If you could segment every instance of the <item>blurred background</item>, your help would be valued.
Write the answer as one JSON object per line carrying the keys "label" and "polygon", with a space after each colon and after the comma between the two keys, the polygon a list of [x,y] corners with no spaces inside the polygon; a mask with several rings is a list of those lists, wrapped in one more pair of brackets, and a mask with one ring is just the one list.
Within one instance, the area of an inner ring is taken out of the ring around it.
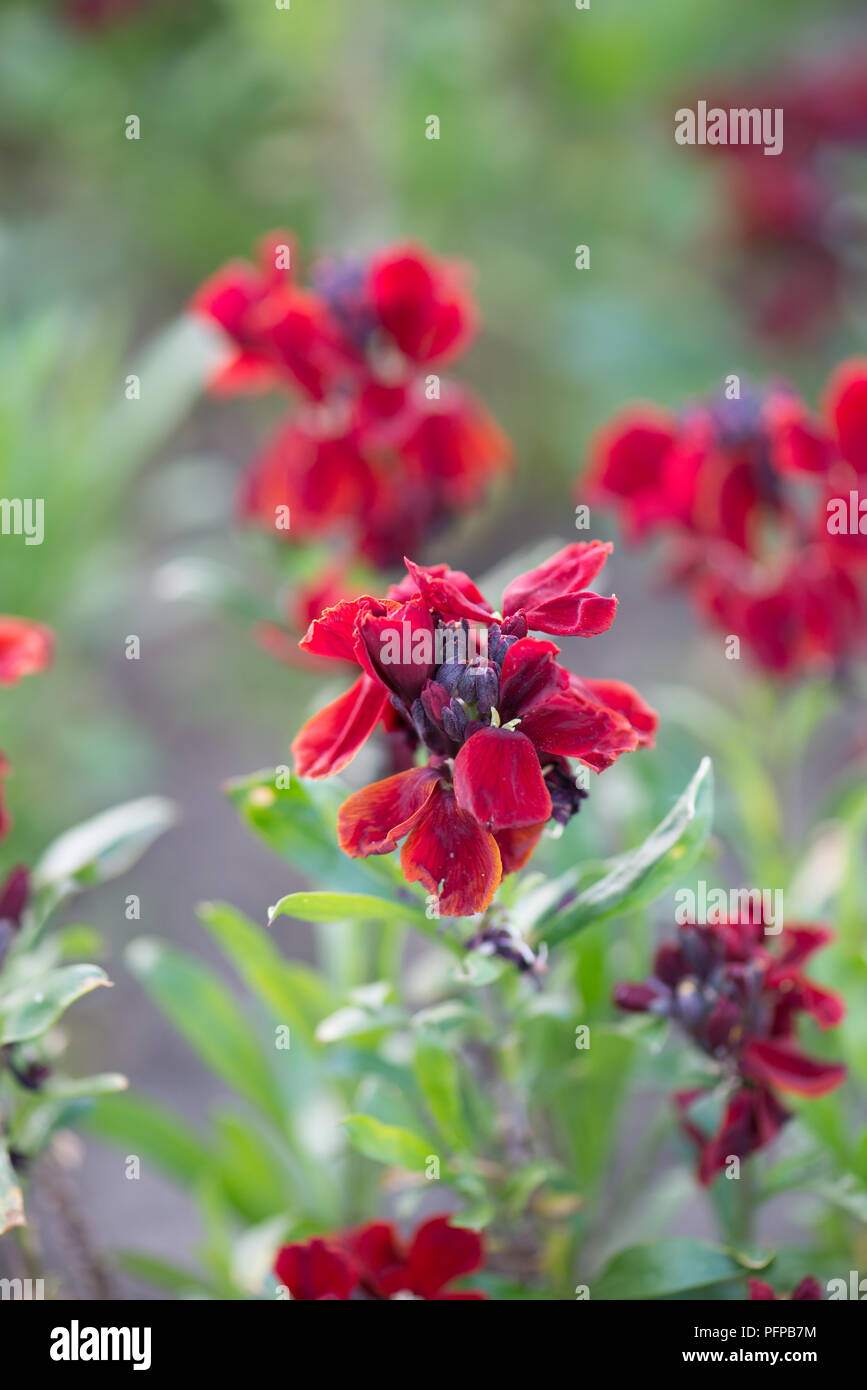
{"label": "blurred background", "polygon": [[[613,410],[638,397],[674,407],[720,388],[726,376],[788,380],[814,401],[833,364],[864,346],[862,218],[867,221],[867,25],[860,0],[763,0],[666,1],[612,0],[579,12],[570,0],[502,0],[495,6],[456,0],[295,0],[283,11],[267,0],[5,0],[0,9],[0,469],[4,496],[45,496],[45,545],[0,547],[4,610],[50,623],[59,637],[53,671],[2,695],[2,746],[16,769],[8,797],[17,828],[3,847],[4,865],[29,860],[61,828],[120,799],[157,791],[178,801],[182,822],[128,878],[94,893],[87,910],[105,935],[114,991],[77,1005],[74,1063],[91,1070],[110,1066],[194,1118],[207,1110],[212,1082],[157,1018],[120,959],[131,925],[208,951],[193,908],[203,898],[227,898],[261,921],[268,905],[293,886],[290,872],[244,832],[219,789],[227,777],[288,760],[288,743],[322,679],[276,663],[255,644],[251,619],[280,616],[276,560],[264,538],[244,532],[234,518],[237,478],[282,409],[275,399],[218,401],[203,397],[201,346],[181,317],[200,281],[275,226],[295,230],[303,257],[413,238],[473,266],[484,329],[458,374],[474,385],[514,442],[516,472],[422,560],[445,560],[478,576],[509,553],[544,539],[574,540],[575,491],[591,433]],[[784,225],[755,229],[732,192],[730,161],[674,143],[674,110],[724,91],[770,91],[860,55],[861,79],[845,90],[846,136],[821,151],[821,176],[834,196],[819,246]],[[615,628],[573,656],[587,675],[616,674],[648,694],[672,678],[717,692],[738,677],[680,599],[656,585],[647,557],[618,551],[605,578],[622,600]],[[177,1254],[197,1237],[192,1209],[156,1177],[125,1183],[116,1154],[97,1148],[74,1176],[96,1242]],[[290,954],[306,955],[305,932],[285,924],[274,929]],[[757,265],[777,297],[767,305],[748,289]],[[124,398],[126,375],[140,370],[145,389],[138,403]],[[682,786],[690,755],[673,755],[671,788]],[[140,894],[141,923],[124,921],[123,899]],[[599,512],[589,534],[613,538],[613,520]],[[682,1227],[703,1235],[701,1212],[684,1212]],[[141,637],[141,660],[124,659],[128,635]],[[590,269],[575,269],[577,245],[590,246]],[[425,139],[426,117],[439,116],[440,140]],[[140,139],[125,139],[127,116],[140,118]]]}

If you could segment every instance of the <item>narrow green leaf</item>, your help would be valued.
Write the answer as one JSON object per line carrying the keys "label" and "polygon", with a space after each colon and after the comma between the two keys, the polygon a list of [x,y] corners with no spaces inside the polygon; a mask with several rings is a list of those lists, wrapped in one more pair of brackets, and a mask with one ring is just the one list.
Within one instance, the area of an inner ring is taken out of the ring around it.
{"label": "narrow green leaf", "polygon": [[437,1153],[437,1147],[416,1134],[400,1127],[382,1123],[370,1116],[357,1114],[346,1117],[342,1122],[346,1129],[352,1146],[367,1157],[381,1163],[423,1174],[428,1157]]}
{"label": "narrow green leaf", "polygon": [[[710,831],[713,803],[712,764],[705,757],[688,786],[664,819],[639,847],[610,861],[607,873],[579,894],[564,908],[538,925],[537,934],[551,946],[556,945],[588,925],[631,912],[653,900],[680,878],[698,855]],[[568,893],[570,874],[563,878],[564,895]]]}
{"label": "narrow green leaf", "polygon": [[239,1004],[215,973],[191,956],[164,942],[151,938],[139,938],[131,944],[126,953],[129,967],[146,989],[156,1004],[197,1054],[212,1071],[271,1118],[282,1124],[283,1116],[278,1092],[264,1055],[263,1048],[243,1017]]}
{"label": "narrow green leaf", "polygon": [[127,872],[148,848],[177,819],[174,804],[162,797],[150,796],[125,803],[102,813],[64,833],[49,846],[34,869],[33,882],[37,890],[59,885],[73,886],[106,881]]}
{"label": "narrow green leaf", "polygon": [[0,998],[0,1045],[38,1037],[45,1033],[60,1017],[71,1003],[97,987],[111,984],[103,969],[93,965],[72,965],[55,969],[29,980]]}
{"label": "narrow green leaf", "polygon": [[392,922],[402,924],[414,923],[424,916],[420,908],[363,894],[319,891],[315,892],[298,892],[285,896],[269,910],[269,920],[273,922],[276,917],[283,915],[299,920],[313,923],[355,920],[373,922]]}
{"label": "narrow green leaf", "polygon": [[96,1102],[85,1117],[85,1127],[101,1140],[120,1146],[127,1153],[134,1154],[153,1163],[167,1176],[189,1186],[212,1162],[211,1152],[182,1118],[166,1107],[135,1093],[127,1094]]}
{"label": "narrow green leaf", "polygon": [[459,1071],[454,1055],[434,1035],[422,1035],[416,1045],[414,1060],[415,1075],[427,1105],[445,1139],[453,1149],[466,1150],[470,1144],[462,1107]]}

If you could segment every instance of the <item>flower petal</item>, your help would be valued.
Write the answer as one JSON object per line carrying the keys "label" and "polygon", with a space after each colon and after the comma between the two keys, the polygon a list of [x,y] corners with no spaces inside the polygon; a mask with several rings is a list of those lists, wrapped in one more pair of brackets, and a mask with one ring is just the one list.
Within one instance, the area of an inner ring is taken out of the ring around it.
{"label": "flower petal", "polygon": [[570,691],[528,711],[522,718],[521,730],[540,751],[576,757],[599,772],[611,766],[623,752],[635,749],[639,744],[639,737],[625,716],[580,692],[574,685]]}
{"label": "flower petal", "polygon": [[320,1239],[314,1239],[302,1244],[285,1245],[279,1252],[274,1267],[277,1279],[290,1290],[293,1300],[306,1301],[329,1299],[347,1301],[357,1282],[357,1275],[350,1257],[338,1248]]}
{"label": "flower petal", "polygon": [[847,1075],[846,1067],[840,1064],[828,1063],[808,1056],[787,1045],[766,1039],[757,1039],[748,1044],[742,1056],[741,1067],[743,1072],[765,1086],[775,1086],[783,1090],[810,1097],[825,1095],[843,1083]]}
{"label": "flower petal", "polygon": [[578,678],[572,677],[572,686],[589,692],[603,705],[623,715],[638,735],[638,746],[653,747],[658,723],[658,715],[643,699],[635,689],[625,682],[615,680]]}
{"label": "flower petal", "polygon": [[523,612],[530,628],[563,634],[590,635],[607,630],[613,620],[617,601],[583,591],[601,570],[614,547],[610,543],[593,541],[569,544],[540,566],[518,577],[507,586],[503,598],[503,613],[506,618]]}
{"label": "flower petal", "polygon": [[515,872],[524,866],[532,855],[545,828],[545,822],[539,824],[515,829],[503,830],[495,833],[494,837],[500,852],[503,875]]}
{"label": "flower petal", "polygon": [[457,805],[491,831],[522,828],[547,822],[552,812],[551,797],[543,778],[538,756],[531,740],[519,731],[491,727],[478,730],[461,747],[454,764],[454,786]]}
{"label": "flower petal", "polygon": [[837,430],[841,452],[845,460],[852,465],[858,474],[867,473],[867,358],[848,360],[839,366],[833,374],[827,388],[826,409]]}
{"label": "flower petal", "polygon": [[419,1227],[414,1236],[407,1255],[407,1264],[411,1279],[410,1289],[425,1298],[435,1298],[449,1282],[480,1269],[485,1255],[481,1237],[470,1229],[451,1226],[448,1215],[439,1215],[428,1220]]}
{"label": "flower petal", "polygon": [[493,898],[502,876],[501,860],[497,844],[473,816],[463,811],[456,805],[453,791],[440,787],[404,845],[401,856],[401,867],[408,882],[420,881],[430,893],[438,895],[440,912],[448,917],[472,915],[485,910]]}
{"label": "flower petal", "polygon": [[440,613],[443,618],[454,620],[465,617],[487,623],[492,622],[492,612],[489,605],[470,578],[464,573],[439,566],[428,568],[418,565],[405,557],[405,563],[412,579],[431,609]]}
{"label": "flower petal", "polygon": [[512,644],[503,659],[498,706],[501,720],[505,722],[522,715],[528,708],[549,698],[569,686],[569,675],[554,659],[559,653],[559,648],[552,642],[526,637]]}
{"label": "flower petal", "polygon": [[433,767],[410,769],[369,785],[350,796],[339,809],[337,824],[340,847],[352,858],[391,852],[417,822],[439,783],[441,773]]}
{"label": "flower petal", "polygon": [[367,675],[362,675],[346,692],[308,720],[291,745],[297,776],[316,778],[329,776],[339,771],[349,763],[376,727],[384,714],[388,699],[386,689]]}

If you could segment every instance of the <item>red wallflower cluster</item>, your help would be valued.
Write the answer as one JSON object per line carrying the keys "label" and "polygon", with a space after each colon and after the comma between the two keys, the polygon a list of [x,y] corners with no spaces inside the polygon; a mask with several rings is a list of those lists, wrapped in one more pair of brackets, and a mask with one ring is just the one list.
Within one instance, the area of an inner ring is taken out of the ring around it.
{"label": "red wallflower cluster", "polygon": [[341,536],[358,555],[383,568],[397,564],[406,549],[414,549],[452,513],[479,500],[493,476],[508,464],[511,449],[503,432],[472,393],[438,374],[467,348],[477,330],[477,312],[463,267],[434,258],[425,248],[412,244],[387,247],[365,259],[324,259],[314,264],[306,288],[295,279],[293,239],[273,232],[260,243],[256,263],[233,261],[212,276],[193,297],[192,310],[217,324],[227,340],[227,354],[211,382],[214,392],[228,393],[276,388],[291,391],[298,404],[245,474],[239,503],[245,518],[282,536]]}
{"label": "red wallflower cluster", "polygon": [[[613,621],[617,600],[587,590],[613,547],[595,542],[569,545],[538,568],[514,580],[503,593],[502,612],[496,614],[468,576],[441,564],[427,569],[407,560],[408,576],[381,600],[365,596],[330,608],[312,623],[300,646],[317,657],[342,659],[362,669],[353,687],[307,722],[292,744],[297,773],[320,779],[344,768],[375,729],[382,726],[403,749],[405,769],[350,796],[337,818],[340,845],[352,857],[389,853],[404,839],[401,862],[405,877],[436,896],[443,915],[473,915],[489,906],[502,877],[526,864],[549,820],[564,824],[578,811],[582,797],[568,759],[573,758],[600,773],[624,752],[652,744],[658,719],[633,688],[619,681],[581,679],[556,663],[559,647],[528,632],[590,636],[605,631]],[[423,766],[412,765],[417,750],[427,755]]]}
{"label": "red wallflower cluster", "polygon": [[810,1057],[799,1050],[795,1033],[799,1016],[808,1013],[823,1030],[838,1026],[846,1014],[843,1001],[805,976],[802,968],[809,957],[833,938],[826,927],[799,925],[787,926],[778,937],[767,936],[761,923],[681,927],[678,941],[659,947],[650,980],[616,985],[614,1001],[621,1009],[670,1018],[717,1067],[726,1092],[721,1119],[714,1133],[694,1115],[695,1108],[712,1094],[707,1087],[676,1092],[674,1100],[684,1132],[699,1150],[698,1179],[708,1185],[733,1155],[741,1159],[770,1142],[789,1116],[776,1094],[780,1091],[815,1097],[826,1094],[845,1081],[846,1067]]}
{"label": "red wallflower cluster", "polygon": [[841,311],[853,276],[852,249],[863,238],[864,225],[848,207],[844,156],[848,149],[867,147],[867,51],[862,48],[783,78],[717,94],[710,105],[724,109],[783,109],[784,141],[781,153],[767,158],[759,145],[708,145],[705,152],[725,159],[727,167],[726,194],[728,268],[724,282],[761,333],[772,338],[806,336]]}
{"label": "red wallflower cluster", "polygon": [[474,1231],[451,1226],[449,1216],[439,1215],[420,1224],[408,1246],[403,1243],[392,1225],[378,1222],[332,1237],[283,1246],[273,1267],[277,1278],[295,1300],[349,1300],[354,1294],[376,1299],[406,1298],[439,1301],[480,1300],[487,1296],[478,1290],[452,1290],[453,1282],[480,1269],[484,1259],[483,1239]]}
{"label": "red wallflower cluster", "polygon": [[813,414],[799,397],[783,386],[688,408],[679,417],[651,406],[630,407],[606,426],[595,439],[588,485],[591,496],[616,506],[628,535],[636,542],[656,533],[669,539],[672,576],[690,587],[701,612],[727,634],[737,634],[759,665],[784,678],[841,668],[863,649],[867,627],[867,359],[843,363],[830,379],[821,416]]}

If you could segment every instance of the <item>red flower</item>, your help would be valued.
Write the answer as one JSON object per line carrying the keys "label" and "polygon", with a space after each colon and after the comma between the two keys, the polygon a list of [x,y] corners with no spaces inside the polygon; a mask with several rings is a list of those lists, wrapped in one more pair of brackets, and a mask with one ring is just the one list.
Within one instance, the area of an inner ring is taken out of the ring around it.
{"label": "red flower", "polygon": [[313,1239],[303,1244],[291,1244],[283,1247],[277,1255],[274,1271],[279,1282],[288,1289],[293,1299],[303,1301],[348,1300],[357,1283],[357,1274],[354,1264],[342,1249],[321,1239]]}
{"label": "red flower", "polygon": [[24,618],[0,615],[0,685],[13,685],[26,676],[41,672],[49,665],[53,654],[54,639],[52,632],[48,628]]}
{"label": "red flower", "polygon": [[232,347],[211,385],[221,392],[283,385],[301,393],[302,406],[278,431],[241,480],[241,515],[287,539],[339,534],[365,559],[388,568],[407,550],[415,548],[454,512],[477,501],[494,476],[510,463],[511,449],[503,433],[471,393],[422,370],[453,360],[473,338],[478,318],[461,269],[414,245],[384,248],[366,262],[352,258],[323,260],[312,267],[309,288],[301,288],[282,267],[290,247],[283,234],[274,233],[261,244],[258,266],[234,261],[208,280],[191,302],[194,311],[216,322]]}
{"label": "red flower", "polygon": [[[823,1300],[824,1296],[821,1285],[812,1276],[806,1276],[789,1296],[792,1301],[818,1301]],[[777,1301],[784,1296],[777,1295],[770,1284],[754,1278],[748,1278],[749,1301]]]}
{"label": "red flower", "polygon": [[377,321],[407,359],[419,363],[445,362],[464,350],[477,330],[474,304],[464,287],[463,268],[450,263],[436,262],[422,246],[409,245],[388,248],[374,256],[368,270],[369,295]]}
{"label": "red flower", "polygon": [[556,663],[557,645],[528,636],[528,630],[589,636],[606,630],[613,620],[616,602],[586,589],[603,565],[611,546],[593,542],[568,546],[543,565],[512,582],[504,592],[502,616],[496,614],[466,574],[441,565],[426,569],[407,560],[408,577],[382,601],[367,597],[334,606],[312,623],[301,647],[317,656],[353,660],[363,672],[351,689],[307,722],[292,744],[298,774],[318,778],[341,771],[383,719],[400,722],[413,743],[425,747],[429,761],[358,791],[343,804],[337,821],[341,846],[353,857],[392,852],[404,839],[401,863],[406,878],[437,894],[444,915],[471,915],[488,907],[502,876],[526,863],[550,818],[565,823],[579,808],[581,797],[567,760],[572,757],[601,773],[624,752],[653,742],[657,716],[626,684],[578,679]]}
{"label": "red flower", "polygon": [[476,1232],[451,1225],[449,1215],[439,1215],[429,1219],[417,1228],[408,1246],[403,1244],[392,1225],[385,1223],[371,1223],[348,1235],[347,1244],[358,1264],[361,1284],[376,1298],[393,1298],[405,1295],[432,1301],[478,1300],[487,1298],[484,1293],[477,1291],[455,1291],[448,1288],[455,1280],[479,1270],[484,1262],[484,1247],[482,1239]]}
{"label": "red flower", "polygon": [[617,504],[627,531],[637,539],[652,529],[667,534],[671,547],[669,569],[674,581],[691,586],[698,609],[727,635],[737,635],[760,666],[782,677],[841,669],[863,649],[867,635],[867,519],[860,514],[859,479],[867,473],[867,360],[844,362],[831,379],[822,416],[813,415],[801,399],[782,388],[689,410],[679,421],[644,407],[627,411],[602,430],[594,447],[589,479],[590,495]]}
{"label": "red flower", "polygon": [[231,346],[231,351],[217,369],[211,381],[211,389],[220,394],[267,389],[279,383],[279,371],[271,348],[263,333],[258,315],[269,300],[290,278],[291,270],[278,265],[278,250],[283,247],[288,248],[289,257],[280,256],[280,260],[292,258],[291,238],[275,231],[258,243],[256,264],[241,260],[231,261],[204,282],[190,302],[190,308],[196,314],[212,321],[222,330]]}
{"label": "red flower", "polygon": [[375,1222],[341,1235],[284,1246],[277,1255],[274,1268],[276,1276],[296,1300],[348,1300],[356,1290],[376,1299],[413,1298],[438,1301],[477,1300],[487,1298],[483,1292],[454,1290],[448,1287],[456,1280],[480,1269],[484,1259],[484,1244],[478,1233],[451,1225],[449,1216],[440,1215],[423,1222],[406,1247],[391,1224]]}
{"label": "red flower", "polygon": [[766,938],[762,923],[682,926],[677,943],[659,947],[652,977],[644,983],[621,983],[615,988],[614,1003],[630,1012],[647,1012],[672,1019],[706,1055],[714,1060],[731,1089],[718,1130],[711,1135],[690,1113],[707,1094],[704,1090],[683,1091],[674,1096],[684,1130],[699,1149],[699,1179],[710,1183],[732,1154],[743,1157],[770,1142],[789,1115],[774,1094],[778,1090],[814,1097],[826,1094],[845,1081],[846,1067],[814,1059],[799,1051],[795,1034],[799,1014],[808,1013],[823,1030],[840,1025],[846,1011],[842,999],[806,978],[802,968],[807,959],[831,939],[830,929],[803,925],[788,926],[777,938]]}

